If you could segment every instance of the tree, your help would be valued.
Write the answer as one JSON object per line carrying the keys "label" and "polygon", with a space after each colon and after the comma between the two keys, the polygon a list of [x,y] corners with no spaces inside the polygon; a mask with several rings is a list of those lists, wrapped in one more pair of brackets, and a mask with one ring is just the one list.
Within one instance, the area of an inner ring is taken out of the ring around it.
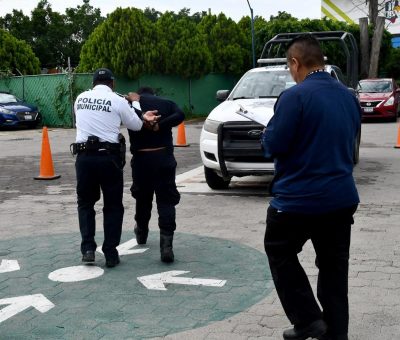
{"label": "tree", "polygon": [[199,24],[200,31],[208,37],[208,45],[213,57],[213,72],[237,75],[241,74],[249,68],[248,60],[251,58],[251,48],[248,50],[248,40],[243,30],[232,19],[228,18],[221,12],[218,16],[212,15],[205,16]]}
{"label": "tree", "polygon": [[107,67],[113,70],[115,74],[135,79],[146,73],[151,74],[154,70],[154,65],[160,61],[158,57],[157,42],[157,38],[155,30],[151,21],[145,16],[141,10],[133,8],[117,8],[114,12],[110,14],[106,20],[97,27],[83,46],[81,51],[79,69],[81,71],[92,71],[100,67]]}
{"label": "tree", "polygon": [[23,12],[14,9],[11,14],[5,14],[4,18],[0,18],[0,27],[8,31],[14,37],[21,40],[25,40],[27,43],[32,44],[32,31],[31,22],[29,17],[23,14]]}
{"label": "tree", "polygon": [[93,32],[94,28],[98,26],[105,19],[101,16],[101,12],[99,8],[95,8],[89,4],[90,0],[83,0],[83,5],[76,8],[67,8],[65,12],[65,20],[67,27],[67,43],[63,53],[66,57],[70,57],[71,65],[74,66],[78,66],[80,51],[84,42],[88,39],[89,35]]}
{"label": "tree", "polygon": [[199,77],[211,71],[212,65],[212,59],[210,51],[207,45],[206,36],[198,30],[198,27],[193,19],[189,16],[187,11],[181,10],[180,15],[176,16],[173,12],[166,12],[160,17],[156,24],[156,29],[158,37],[158,41],[157,48],[159,52],[160,62],[162,59],[165,63],[159,63],[158,73],[176,74],[186,78]]}
{"label": "tree", "polygon": [[43,67],[47,67],[50,68],[65,64],[66,57],[64,54],[64,49],[68,42],[67,35],[68,37],[68,32],[64,23],[64,17],[58,13],[53,11],[51,6],[47,0],[41,0],[32,12],[31,23],[33,44],[32,42],[32,47],[35,53],[39,58]]}
{"label": "tree", "polygon": [[[248,57],[245,61],[243,67],[244,65],[244,71],[253,67],[252,48],[252,37],[251,24],[251,20],[250,16],[243,16],[238,23],[239,29],[243,32],[244,38],[244,45],[242,46],[248,53]],[[265,19],[259,16],[254,16],[254,33],[255,55],[256,62],[261,54],[264,43],[263,41],[259,41],[259,36],[258,32],[266,23]]]}
{"label": "tree", "polygon": [[15,74],[19,74],[20,72],[23,74],[36,74],[40,73],[39,60],[34,54],[31,48],[25,41],[17,39],[3,29],[0,29],[0,69],[3,70],[10,71]]}
{"label": "tree", "polygon": [[168,66],[169,70],[174,71],[172,73],[179,75],[185,78],[198,78],[210,72],[212,65],[212,58],[207,46],[205,39],[203,39],[198,35],[193,37],[187,36],[183,37],[177,42],[172,51],[172,56],[177,56],[170,58]]}
{"label": "tree", "polygon": [[155,22],[159,19],[162,14],[162,13],[154,9],[155,8],[146,7],[144,11],[144,14],[150,21]]}
{"label": "tree", "polygon": [[[371,0],[363,0],[363,3],[368,2],[368,19],[372,29],[372,39],[371,44],[367,38],[368,34],[367,20],[363,18],[360,19],[360,28],[361,30],[360,34],[362,38],[360,47],[361,51],[361,60],[362,70],[361,74],[362,78],[368,77],[369,78],[373,78],[377,77],[381,46],[383,36],[385,19],[384,17],[380,17],[379,14],[383,7],[385,1]],[[352,0],[355,5],[361,1],[359,0]]]}
{"label": "tree", "polygon": [[6,14],[0,21],[1,26],[17,38],[24,40],[30,44],[35,53],[39,57],[42,67],[50,68],[58,66],[66,66],[68,57],[70,57],[73,66],[78,64],[80,51],[82,45],[96,26],[103,20],[99,9],[95,9],[89,4],[89,0],[83,0],[83,5],[76,8],[68,8],[65,15],[53,11],[51,6],[47,0],[40,0],[36,8],[31,13],[31,17],[25,16],[22,11],[13,10],[12,14]]}
{"label": "tree", "polygon": [[400,48],[392,48],[389,56],[388,61],[385,66],[385,69],[386,73],[390,75],[390,76],[398,80],[396,81],[400,81],[400,61],[399,63],[400,57]]}

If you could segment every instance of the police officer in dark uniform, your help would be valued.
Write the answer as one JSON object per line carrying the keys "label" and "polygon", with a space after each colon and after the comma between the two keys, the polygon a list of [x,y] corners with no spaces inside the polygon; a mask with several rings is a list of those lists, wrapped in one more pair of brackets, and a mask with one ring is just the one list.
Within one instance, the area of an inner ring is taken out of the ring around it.
{"label": "police officer in dark uniform", "polygon": [[153,197],[155,192],[158,214],[158,221],[160,232],[160,245],[161,261],[166,262],[174,262],[173,245],[173,237],[176,226],[175,218],[176,214],[175,207],[180,202],[180,196],[175,184],[176,162],[173,152],[173,145],[172,128],[180,124],[184,119],[184,113],[173,101],[156,96],[152,88],[148,87],[143,87],[138,90],[140,97],[139,101],[142,111],[157,110],[160,117],[156,123],[146,123],[140,131],[134,131],[128,128],[130,140],[130,149],[133,156],[131,162],[133,183],[131,189],[132,196],[136,199],[136,211],[135,215],[136,225],[134,230],[138,244],[145,244],[147,240],[151,215]]}
{"label": "police officer in dark uniform", "polygon": [[142,119],[153,122],[157,120],[156,111],[147,112],[139,117],[126,100],[134,100],[135,97],[125,99],[113,92],[115,84],[112,72],[102,67],[93,74],[93,89],[82,93],[77,98],[74,106],[76,117],[76,143],[71,144],[73,153],[77,155],[76,164],[78,207],[79,225],[82,238],[81,249],[83,262],[90,263],[95,261],[95,251],[97,247],[95,240],[95,212],[94,205],[100,198],[100,192],[102,192],[104,204],[103,210],[104,232],[104,241],[102,249],[106,259],[106,267],[114,267],[120,262],[117,249],[120,242],[124,210],[122,201],[123,195],[123,166],[125,162],[125,142],[121,139],[120,128],[121,122],[131,130],[140,130],[143,124]]}

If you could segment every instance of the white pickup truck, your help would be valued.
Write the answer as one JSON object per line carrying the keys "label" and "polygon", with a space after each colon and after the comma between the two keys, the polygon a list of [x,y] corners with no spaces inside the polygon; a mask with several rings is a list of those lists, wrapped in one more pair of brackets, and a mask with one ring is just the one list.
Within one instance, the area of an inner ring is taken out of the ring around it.
{"label": "white pickup truck", "polygon": [[[255,113],[264,114],[266,122],[272,117],[274,104],[281,92],[295,84],[286,65],[286,59],[278,58],[258,61],[273,64],[252,69],[245,73],[231,92],[227,90],[221,90],[217,92],[217,100],[222,101],[208,116],[203,126],[200,139],[200,149],[206,181],[211,189],[224,189],[228,188],[232,176],[241,176],[272,174],[274,170],[273,160],[264,158],[261,148],[260,137],[264,126],[236,113],[240,105]],[[340,81],[344,78],[339,68],[328,64],[325,70]]]}
{"label": "white pickup truck", "polygon": [[[262,125],[236,113],[241,106],[257,115],[264,114],[263,122],[268,122],[273,114],[273,108],[276,101],[281,92],[295,84],[291,76],[286,63],[286,58],[282,58],[282,51],[286,51],[286,44],[301,33],[279,33],[266,43],[258,61],[259,67],[250,70],[243,75],[232,91],[226,90],[217,91],[217,100],[222,103],[211,111],[204,123],[200,138],[200,149],[206,181],[211,189],[228,189],[232,176],[262,175],[274,172],[273,160],[264,158],[261,147],[260,139],[263,129]],[[347,86],[354,92],[358,82],[358,50],[356,41],[353,35],[344,31],[330,31],[326,32],[308,32],[319,40],[322,45],[334,44],[335,49],[340,49],[345,58],[346,64],[346,77],[336,65],[326,65],[325,70],[333,77]],[[360,125],[354,147],[354,163],[358,163],[361,129]]]}

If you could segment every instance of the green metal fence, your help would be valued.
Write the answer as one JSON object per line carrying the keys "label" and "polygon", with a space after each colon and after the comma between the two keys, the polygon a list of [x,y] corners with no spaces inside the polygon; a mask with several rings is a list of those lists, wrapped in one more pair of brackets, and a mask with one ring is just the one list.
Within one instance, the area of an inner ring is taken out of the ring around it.
{"label": "green metal fence", "polygon": [[[76,96],[83,91],[91,88],[92,74],[55,74],[53,75],[23,76],[0,79],[0,91],[7,91],[26,101],[37,105],[43,117],[43,124],[49,127],[74,127],[73,104]],[[141,86],[150,86],[156,89],[159,95],[175,101],[184,110],[198,116],[205,116],[218,104],[215,98],[216,91],[220,89],[232,89],[237,80],[233,77],[224,75],[210,74],[200,79],[190,80],[172,76],[146,75],[137,80],[132,80],[120,78],[116,80],[116,91],[120,93],[126,93],[137,90]]]}

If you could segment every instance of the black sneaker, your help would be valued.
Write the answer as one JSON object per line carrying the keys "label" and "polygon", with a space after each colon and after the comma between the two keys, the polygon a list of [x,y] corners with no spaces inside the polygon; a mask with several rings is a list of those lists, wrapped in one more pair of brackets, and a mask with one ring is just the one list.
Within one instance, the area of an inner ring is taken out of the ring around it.
{"label": "black sneaker", "polygon": [[146,244],[148,236],[149,230],[147,229],[142,229],[135,226],[134,228],[134,232],[136,236],[136,240],[138,244],[138,245],[142,245]]}
{"label": "black sneaker", "polygon": [[83,254],[82,258],[82,262],[85,263],[93,263],[95,260],[95,252],[90,250],[88,251],[87,251]]}
{"label": "black sneaker", "polygon": [[307,326],[301,327],[295,327],[291,329],[285,330],[283,333],[283,338],[286,340],[305,340],[309,338],[315,338],[319,339],[319,338],[327,333],[327,327],[326,323],[322,320],[316,320]]}
{"label": "black sneaker", "polygon": [[120,263],[120,261],[119,256],[114,257],[106,258],[106,267],[110,268],[114,267]]}

